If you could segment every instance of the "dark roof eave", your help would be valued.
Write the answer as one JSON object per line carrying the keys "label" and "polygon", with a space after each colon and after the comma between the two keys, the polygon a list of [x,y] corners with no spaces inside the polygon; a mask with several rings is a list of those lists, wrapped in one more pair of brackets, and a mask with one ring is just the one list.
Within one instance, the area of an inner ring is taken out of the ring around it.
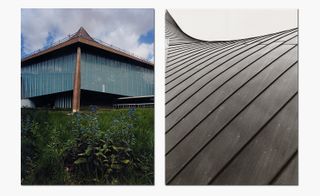
{"label": "dark roof eave", "polygon": [[76,43],[80,43],[84,44],[97,48],[125,57],[148,65],[154,67],[154,64],[143,60],[136,57],[110,47],[108,47],[99,43],[95,41],[90,40],[80,37],[74,37],[76,38],[72,38],[66,41],[49,48],[34,54],[22,59],[21,62],[22,63],[38,57],[43,55],[57,50]]}
{"label": "dark roof eave", "polygon": [[79,42],[79,39],[77,38],[73,38],[71,39],[66,41],[58,44],[54,46],[44,50],[31,55],[26,57],[21,60],[21,63],[23,63],[30,60],[38,57],[43,55],[57,50],[73,44]]}
{"label": "dark roof eave", "polygon": [[153,67],[154,67],[154,64],[149,62],[136,57],[121,51],[115,49],[104,45],[99,43],[95,41],[87,40],[89,39],[80,38],[79,41],[80,42],[84,44],[90,45],[90,46],[104,50],[112,53],[117,54],[121,56],[126,57],[139,62],[149,65]]}

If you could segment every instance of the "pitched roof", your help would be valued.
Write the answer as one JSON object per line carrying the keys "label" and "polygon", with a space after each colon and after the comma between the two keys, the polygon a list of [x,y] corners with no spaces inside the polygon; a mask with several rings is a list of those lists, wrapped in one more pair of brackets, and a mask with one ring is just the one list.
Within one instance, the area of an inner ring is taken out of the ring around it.
{"label": "pitched roof", "polygon": [[297,56],[298,48],[297,43],[298,29],[291,29],[267,35],[238,40],[205,42],[191,37],[183,32],[167,11],[166,16],[166,26],[167,52],[165,80],[166,104],[166,184],[173,184],[261,184],[297,184],[298,121],[298,61]]}
{"label": "pitched roof", "polygon": [[105,51],[109,52],[137,61],[153,67],[155,65],[154,64],[133,54],[121,49],[103,42],[92,38],[83,27],[80,27],[78,31],[72,35],[57,42],[48,47],[41,49],[26,57],[21,60],[22,63],[38,57],[43,55],[60,49],[65,47],[76,43],[80,43],[88,45],[97,48],[101,49]]}
{"label": "pitched roof", "polygon": [[83,27],[79,27],[81,28],[72,36],[71,35],[71,39],[74,38],[81,37],[89,40],[94,41],[94,40],[87,32]]}

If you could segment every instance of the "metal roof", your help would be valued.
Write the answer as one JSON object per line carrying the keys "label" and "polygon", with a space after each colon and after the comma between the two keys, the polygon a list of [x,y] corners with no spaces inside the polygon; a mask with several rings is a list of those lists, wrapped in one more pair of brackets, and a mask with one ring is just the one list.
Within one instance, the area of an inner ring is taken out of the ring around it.
{"label": "metal roof", "polygon": [[298,40],[298,29],[291,29],[266,35],[237,40],[208,42],[192,38],[183,32],[167,11],[166,16],[166,70],[165,75],[166,101],[166,183],[180,185],[204,185],[208,184],[237,185],[244,184],[248,185],[281,184],[298,184],[298,178]]}
{"label": "metal roof", "polygon": [[71,40],[73,38],[81,37],[84,38],[88,40],[94,41],[94,40],[87,32],[83,27],[80,27],[80,28],[76,33],[71,36]]}
{"label": "metal roof", "polygon": [[76,43],[80,43],[94,47],[109,52],[140,62],[149,65],[153,67],[154,65],[153,63],[134,54],[124,50],[112,45],[106,43],[100,40],[92,38],[83,27],[80,27],[78,31],[75,33],[69,36],[50,45],[38,50],[23,58],[22,58],[21,62],[23,63],[43,55],[60,49],[65,47]]}

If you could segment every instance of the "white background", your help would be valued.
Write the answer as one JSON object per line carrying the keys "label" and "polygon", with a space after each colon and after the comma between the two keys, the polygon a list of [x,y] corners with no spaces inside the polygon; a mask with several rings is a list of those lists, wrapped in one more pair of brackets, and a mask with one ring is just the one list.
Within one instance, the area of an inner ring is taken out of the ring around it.
{"label": "white background", "polygon": [[298,27],[297,26],[297,9],[169,9],[170,13],[177,23],[183,32],[192,37],[202,40],[214,41],[242,39],[269,34]]}
{"label": "white background", "polygon": [[[0,34],[0,68],[0,88],[1,92],[0,123],[0,195],[55,195],[113,195],[117,196],[122,195],[130,196],[135,195],[143,196],[172,195],[203,195],[207,194],[214,195],[269,195],[319,195],[320,141],[320,131],[319,127],[320,119],[320,92],[320,65],[319,61],[320,57],[319,43],[320,33],[320,6],[307,0],[301,1],[290,0],[286,1],[275,0],[261,1],[254,0],[214,1],[196,0],[192,1],[182,0],[147,0],[143,1],[135,0],[55,0],[1,0]],[[42,8],[113,8],[155,8],[155,74],[156,78],[155,103],[155,186],[20,186],[20,179],[20,44],[20,8]],[[165,186],[164,167],[165,169],[164,144],[164,70],[165,66],[164,31],[164,16],[166,8],[200,8],[213,9],[226,8],[230,9],[241,8],[288,8],[299,9],[299,116],[299,186]]]}

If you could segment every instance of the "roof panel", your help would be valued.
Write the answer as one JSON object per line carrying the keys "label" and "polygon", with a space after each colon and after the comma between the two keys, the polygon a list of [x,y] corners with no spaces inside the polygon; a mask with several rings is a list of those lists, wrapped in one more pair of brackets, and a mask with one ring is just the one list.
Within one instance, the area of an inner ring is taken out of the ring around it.
{"label": "roof panel", "polygon": [[[174,21],[167,11],[166,16],[167,62],[166,67],[166,183],[171,184],[269,184],[276,183],[279,178],[279,185],[298,181],[287,178],[285,172],[294,170],[288,160],[297,150],[297,134],[298,128],[296,123],[297,117],[297,84],[297,52],[297,29],[292,29],[267,35],[238,40],[208,42],[195,39],[185,34]],[[245,172],[250,170],[250,164],[255,166],[251,173]]]}

